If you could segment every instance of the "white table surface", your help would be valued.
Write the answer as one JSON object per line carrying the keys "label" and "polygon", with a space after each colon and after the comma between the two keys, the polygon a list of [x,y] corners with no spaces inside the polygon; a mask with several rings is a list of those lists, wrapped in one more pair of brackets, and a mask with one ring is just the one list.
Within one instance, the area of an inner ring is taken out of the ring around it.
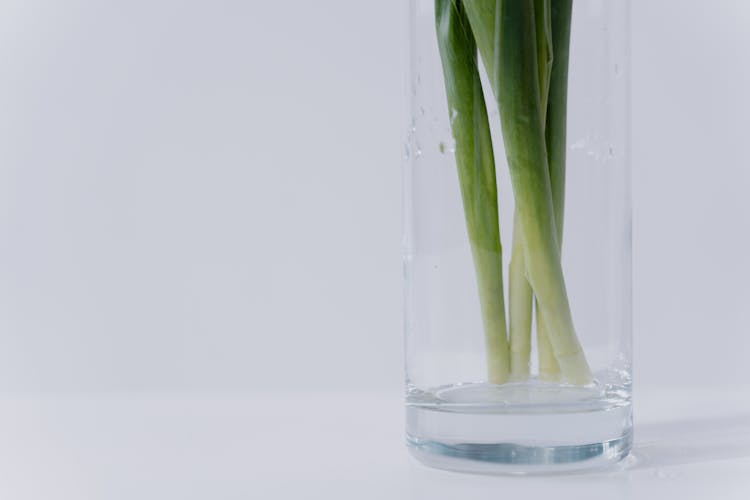
{"label": "white table surface", "polygon": [[747,391],[709,388],[651,390],[636,392],[636,442],[634,454],[623,465],[605,473],[536,477],[493,477],[452,473],[425,468],[410,457],[403,444],[403,412],[399,393],[270,393],[111,395],[4,395],[0,401],[0,499],[273,499],[277,498],[374,499],[501,499],[505,498],[606,499],[750,499],[750,398]]}

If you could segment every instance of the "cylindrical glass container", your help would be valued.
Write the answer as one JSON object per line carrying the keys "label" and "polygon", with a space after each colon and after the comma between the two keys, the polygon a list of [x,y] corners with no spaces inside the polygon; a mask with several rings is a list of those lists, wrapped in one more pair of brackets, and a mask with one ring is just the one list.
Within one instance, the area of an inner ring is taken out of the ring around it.
{"label": "cylindrical glass container", "polygon": [[629,1],[617,0],[410,0],[409,75],[410,109],[404,180],[404,231],[407,443],[413,455],[429,465],[462,471],[524,473],[574,470],[608,465],[626,457],[631,447],[631,234],[629,108]]}

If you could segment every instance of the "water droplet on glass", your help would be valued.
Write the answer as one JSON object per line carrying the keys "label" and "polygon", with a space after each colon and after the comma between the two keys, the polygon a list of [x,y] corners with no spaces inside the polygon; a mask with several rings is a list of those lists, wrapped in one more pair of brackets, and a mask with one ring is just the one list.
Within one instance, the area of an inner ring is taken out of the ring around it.
{"label": "water droplet on glass", "polygon": [[441,154],[444,154],[446,149],[445,143],[441,141],[439,144],[439,150]]}
{"label": "water droplet on glass", "polygon": [[451,111],[450,120],[452,126],[455,120],[458,115],[458,111],[456,109],[452,109]]}
{"label": "water droplet on glass", "polygon": [[620,66],[617,64],[615,64],[614,67],[614,71],[615,75],[619,76],[620,74]]}
{"label": "water droplet on glass", "polygon": [[425,114],[425,110],[423,106],[420,106],[419,111],[421,116],[424,116]]}
{"label": "water droplet on glass", "polygon": [[411,156],[411,152],[409,143],[408,142],[404,144],[403,157],[404,161],[408,161],[409,160]]}
{"label": "water droplet on glass", "polygon": [[583,138],[571,144],[569,148],[573,151],[574,151],[586,148],[587,140],[586,138]]}

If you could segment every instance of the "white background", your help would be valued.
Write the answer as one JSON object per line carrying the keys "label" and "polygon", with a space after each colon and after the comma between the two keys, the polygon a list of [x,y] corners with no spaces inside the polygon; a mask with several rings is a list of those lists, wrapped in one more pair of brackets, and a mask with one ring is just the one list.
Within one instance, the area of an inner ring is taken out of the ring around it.
{"label": "white background", "polygon": [[[133,0],[6,0],[0,3],[0,391],[13,398],[56,398],[73,393],[104,395],[265,393],[377,392],[397,398],[402,385],[401,255],[401,159],[406,103],[404,78],[406,11],[401,0],[305,2]],[[750,166],[747,159],[750,130],[750,3],[740,0],[633,0],[632,47],[635,362],[636,392],[670,394],[700,386],[743,404],[747,401],[750,309]],[[15,498],[36,498],[16,474]],[[397,403],[386,414],[400,426]],[[392,452],[402,460],[399,439]],[[8,402],[7,411],[26,407]],[[27,473],[37,466],[30,455]]]}

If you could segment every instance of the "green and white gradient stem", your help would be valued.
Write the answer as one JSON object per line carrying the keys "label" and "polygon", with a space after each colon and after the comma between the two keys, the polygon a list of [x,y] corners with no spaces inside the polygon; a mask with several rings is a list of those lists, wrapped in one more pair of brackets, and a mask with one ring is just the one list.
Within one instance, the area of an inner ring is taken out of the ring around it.
{"label": "green and white gradient stem", "polygon": [[563,380],[575,384],[588,384],[593,378],[574,329],[560,258],[560,250],[547,154],[544,112],[539,79],[536,26],[534,8],[535,0],[467,0],[463,4],[499,106],[503,135],[517,209],[519,213],[528,280],[536,297]]}
{"label": "green and white gradient stem", "polygon": [[488,380],[492,383],[502,384],[508,380],[510,367],[505,311],[502,270],[502,250],[500,236],[497,191],[494,157],[488,117],[479,74],[477,47],[462,2],[455,0],[435,0],[437,37],[442,63],[453,137],[455,141],[455,153],[466,221],[476,274],[487,348]]}
{"label": "green and white gradient stem", "polygon": [[[545,132],[552,194],[559,249],[562,251],[565,197],[566,154],[567,152],[566,137],[568,76],[569,64],[569,53],[573,0],[553,0],[551,4],[551,22],[552,44],[554,48],[554,60],[552,64]],[[539,363],[539,375],[542,380],[554,381],[560,379],[560,368],[553,353],[546,324],[542,315],[537,314],[537,332]]]}
{"label": "green and white gradient stem", "polygon": [[516,381],[522,381],[528,379],[530,372],[531,340],[533,293],[526,277],[526,266],[519,213],[517,210],[514,215],[513,241],[509,271],[509,338],[511,362],[511,380]]}
{"label": "green and white gradient stem", "polygon": [[[514,216],[513,242],[509,275],[509,295],[511,367],[511,378],[516,381],[527,379],[530,374],[531,328],[533,293],[526,277],[526,267],[524,247],[520,229],[521,223],[517,211]],[[551,11],[550,0],[534,0],[534,10],[538,74],[543,123],[546,119],[547,106],[553,58]]]}

